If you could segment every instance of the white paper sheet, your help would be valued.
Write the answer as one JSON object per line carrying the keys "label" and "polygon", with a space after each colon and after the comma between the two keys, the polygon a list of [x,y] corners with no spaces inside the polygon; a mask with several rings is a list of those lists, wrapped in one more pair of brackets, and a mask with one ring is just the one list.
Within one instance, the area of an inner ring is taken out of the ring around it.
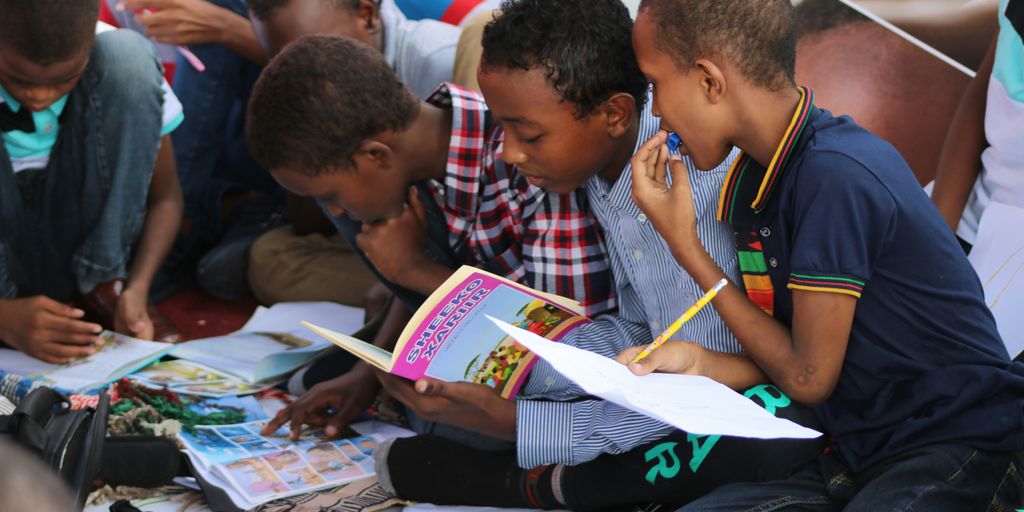
{"label": "white paper sheet", "polygon": [[269,308],[260,308],[240,330],[242,332],[285,332],[300,335],[308,335],[308,330],[300,324],[301,319],[343,333],[351,333],[363,326],[364,312],[362,308],[351,307],[329,302],[287,302],[276,304]]}
{"label": "white paper sheet", "polygon": [[[328,302],[293,302],[277,304],[271,307],[258,310],[240,331],[223,336],[195,340],[179,344],[172,352],[173,356],[197,362],[230,374],[248,383],[265,382],[282,376],[298,368],[332,345],[329,341],[313,335],[300,324],[301,320],[312,318],[339,332],[351,334],[363,326],[363,310]],[[290,346],[287,337],[282,337],[277,334],[283,334],[309,342],[302,346]]]}
{"label": "white paper sheet", "polygon": [[1024,351],[1024,232],[1021,228],[1024,223],[1024,209],[995,202],[987,206],[979,225],[978,234],[969,257],[984,287],[986,303],[992,311],[1000,334],[1012,358]]}
{"label": "white paper sheet", "polygon": [[589,393],[622,406],[650,416],[692,434],[723,435],[765,439],[780,438],[816,438],[822,434],[785,419],[777,418],[748,399],[723,385],[705,377],[669,374],[655,374],[639,378],[616,361],[581,349],[550,341],[529,332],[492,318],[495,323],[509,335]]}

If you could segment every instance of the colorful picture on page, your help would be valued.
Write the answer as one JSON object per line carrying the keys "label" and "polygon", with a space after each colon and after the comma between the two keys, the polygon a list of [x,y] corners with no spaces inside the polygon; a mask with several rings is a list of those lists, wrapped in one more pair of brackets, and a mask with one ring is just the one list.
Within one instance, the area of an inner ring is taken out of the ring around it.
{"label": "colorful picture on page", "polygon": [[235,442],[249,442],[253,440],[257,437],[254,433],[241,426],[221,426],[214,429],[222,436]]}
{"label": "colorful picture on page", "polygon": [[306,457],[312,467],[326,478],[332,481],[352,479],[366,474],[365,470],[352,459],[346,456],[335,445],[328,443],[321,443],[306,450]]}
{"label": "colorful picture on page", "polygon": [[189,362],[181,360],[173,360],[156,363],[139,371],[132,375],[133,378],[156,384],[170,387],[180,385],[190,385],[214,382],[226,379],[225,375],[208,368]]}
{"label": "colorful picture on page", "polygon": [[292,450],[284,450],[266,454],[262,457],[278,474],[281,479],[294,491],[299,491],[325,484],[326,480],[319,474],[296,452]]}
{"label": "colorful picture on page", "polygon": [[488,385],[502,394],[521,364],[526,364],[532,360],[528,352],[489,321],[479,321],[485,315],[505,319],[512,324],[543,336],[548,335],[566,320],[575,316],[541,300],[531,300],[524,298],[523,293],[503,285],[499,285],[469,312],[446,338],[473,340],[473,343],[446,343],[441,346],[424,373],[428,376],[447,381],[466,381]]}
{"label": "colorful picture on page", "polygon": [[351,440],[344,440],[337,444],[338,449],[346,456],[360,466],[365,472],[370,473],[374,472],[374,463],[372,453],[367,454],[365,450],[370,443],[366,443],[362,448],[353,443],[356,439]]}
{"label": "colorful picture on page", "polygon": [[250,457],[233,462],[224,466],[227,472],[228,478],[233,481],[238,489],[242,490],[247,497],[256,498],[273,494],[288,492],[289,488],[266,461],[258,457]]}
{"label": "colorful picture on page", "polygon": [[213,382],[173,387],[175,391],[182,393],[216,397],[248,394],[257,392],[265,388],[266,384],[255,385],[235,380],[223,380]]}
{"label": "colorful picture on page", "polygon": [[260,438],[256,438],[254,441],[243,443],[239,443],[241,447],[245,449],[253,455],[257,455],[280,450],[280,448],[264,439]]}
{"label": "colorful picture on page", "polygon": [[206,428],[197,428],[190,432],[184,429],[179,435],[188,447],[209,465],[221,463],[251,455],[246,451],[222,436],[212,429]]}

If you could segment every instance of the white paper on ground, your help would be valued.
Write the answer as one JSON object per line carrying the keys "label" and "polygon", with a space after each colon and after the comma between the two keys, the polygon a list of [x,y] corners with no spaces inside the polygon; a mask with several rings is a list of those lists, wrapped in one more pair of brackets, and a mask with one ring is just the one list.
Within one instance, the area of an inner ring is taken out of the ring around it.
{"label": "white paper on ground", "polygon": [[[328,302],[291,302],[277,304],[271,307],[258,310],[241,330],[222,336],[194,340],[177,345],[172,353],[173,356],[203,364],[234,376],[249,383],[265,382],[277,378],[302,366],[333,344],[317,336],[313,336],[300,323],[302,319],[313,318],[334,330],[344,333],[356,332],[363,324],[364,310]],[[281,342],[277,334],[286,334],[309,342],[308,346],[290,348]]]}
{"label": "white paper on ground", "polygon": [[284,332],[298,334],[308,334],[307,330],[299,322],[303,320],[343,333],[351,333],[363,326],[364,310],[360,308],[351,307],[329,302],[286,302],[276,304],[272,307],[259,309],[239,331],[244,332]]}
{"label": "white paper on ground", "polygon": [[986,208],[979,225],[978,233],[969,258],[984,287],[985,299],[995,318],[999,332],[1012,358],[1024,351],[1024,278],[1024,232],[1020,229],[1024,221],[1024,209],[1000,203],[992,202]]}
{"label": "white paper on ground", "polygon": [[669,374],[655,374],[643,377],[636,376],[623,365],[611,359],[570,346],[550,341],[535,334],[491,318],[506,333],[589,393],[627,408],[650,416],[692,434],[733,436],[764,439],[781,438],[817,438],[820,433],[785,419],[778,418],[726,386],[705,377]]}

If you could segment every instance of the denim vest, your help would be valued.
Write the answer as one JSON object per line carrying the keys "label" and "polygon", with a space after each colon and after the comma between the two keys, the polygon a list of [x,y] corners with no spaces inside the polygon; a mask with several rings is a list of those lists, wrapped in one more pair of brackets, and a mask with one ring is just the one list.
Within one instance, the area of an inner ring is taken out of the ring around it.
{"label": "denim vest", "polygon": [[46,168],[14,173],[5,146],[0,143],[0,298],[44,294],[55,300],[67,301],[101,283],[126,276],[132,250],[140,234],[146,214],[147,194],[161,138],[162,118],[162,71],[151,45],[141,36],[126,29],[97,35],[85,72],[72,92],[61,118],[60,132]]}

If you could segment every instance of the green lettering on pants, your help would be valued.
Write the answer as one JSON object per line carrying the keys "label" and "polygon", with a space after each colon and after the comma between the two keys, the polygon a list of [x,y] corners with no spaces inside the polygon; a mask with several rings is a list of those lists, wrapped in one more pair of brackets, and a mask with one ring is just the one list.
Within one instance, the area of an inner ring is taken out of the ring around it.
{"label": "green lettering on pants", "polygon": [[679,473],[681,465],[679,460],[674,450],[678,443],[672,442],[666,442],[658,445],[652,448],[645,453],[645,461],[650,462],[655,459],[659,461],[646,473],[646,480],[653,486],[658,476],[667,479],[674,478]]}

